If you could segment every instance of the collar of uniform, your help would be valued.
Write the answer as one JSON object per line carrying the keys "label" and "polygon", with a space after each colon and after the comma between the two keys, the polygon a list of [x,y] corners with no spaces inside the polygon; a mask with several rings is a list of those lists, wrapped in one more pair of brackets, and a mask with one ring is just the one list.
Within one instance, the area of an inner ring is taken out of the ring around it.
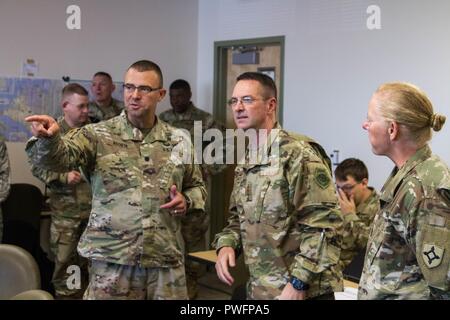
{"label": "collar of uniform", "polygon": [[371,192],[370,196],[363,202],[358,205],[356,209],[357,212],[365,212],[365,209],[375,202],[378,201],[378,195],[376,191],[373,187],[368,187],[368,188]]}
{"label": "collar of uniform", "polygon": [[154,125],[149,133],[144,137],[141,131],[132,124],[128,119],[126,110],[123,110],[119,116],[121,120],[119,123],[120,128],[118,128],[121,133],[121,139],[125,141],[129,140],[136,141],[144,141],[150,143],[156,141],[164,141],[168,140],[167,137],[167,131],[165,127],[155,114],[155,121]]}
{"label": "collar of uniform", "polygon": [[177,112],[173,109],[170,110],[175,117],[175,118],[179,119],[190,120],[192,119],[192,115],[196,110],[197,109],[191,101],[188,106],[184,112],[180,113]]}
{"label": "collar of uniform", "polygon": [[[272,155],[272,148],[274,145],[274,143],[279,136],[279,134],[282,129],[278,122],[276,122],[270,132],[268,137],[263,146],[259,148],[260,153],[263,154],[263,151],[267,150],[267,156]],[[267,164],[269,160],[269,157],[264,157],[265,160],[268,160],[263,164]]]}
{"label": "collar of uniform", "polygon": [[162,121],[155,115],[155,121],[154,125],[149,133],[145,138],[145,142],[150,143],[157,141],[170,141],[172,135],[168,125]]}
{"label": "collar of uniform", "polygon": [[190,101],[189,105],[186,110],[185,113],[192,113],[197,109],[194,105],[192,101]]}
{"label": "collar of uniform", "polygon": [[396,191],[398,187],[402,182],[405,176],[415,168],[418,164],[423,162],[431,156],[431,150],[427,144],[425,146],[416,151],[416,153],[399,169],[395,167],[391,173],[388,179],[384,185],[381,191],[380,200],[384,202],[390,202],[393,200]]}
{"label": "collar of uniform", "polygon": [[116,99],[112,97],[111,104],[110,103],[110,108],[112,108],[115,112],[116,115],[120,110],[124,109],[120,106],[120,104],[119,100]]}
{"label": "collar of uniform", "polygon": [[[272,164],[273,160],[278,160],[280,154],[272,154],[272,148],[275,142],[279,136],[279,134],[282,129],[278,122],[274,126],[271,130],[264,144],[258,147],[257,152],[257,159],[256,163],[248,164],[249,158],[249,149],[248,147],[245,153],[245,164],[243,167],[247,170],[257,166]],[[278,159],[272,159],[276,157]],[[278,147],[279,149],[279,144]]]}
{"label": "collar of uniform", "polygon": [[[61,129],[61,133],[65,133],[75,128],[70,127],[65,120],[64,116],[60,116],[57,120],[57,122]],[[90,122],[89,117],[88,119],[84,125],[89,124]]]}
{"label": "collar of uniform", "polygon": [[95,107],[100,111],[103,116],[105,115],[107,109],[112,108],[114,103],[112,98],[110,105],[106,106],[102,106],[98,104],[96,100],[91,101],[91,105],[89,107],[90,109]]}
{"label": "collar of uniform", "polygon": [[57,120],[58,125],[60,126],[60,130],[61,134],[63,134],[68,131],[72,129],[71,128],[67,123],[65,120],[64,116],[60,116]]}

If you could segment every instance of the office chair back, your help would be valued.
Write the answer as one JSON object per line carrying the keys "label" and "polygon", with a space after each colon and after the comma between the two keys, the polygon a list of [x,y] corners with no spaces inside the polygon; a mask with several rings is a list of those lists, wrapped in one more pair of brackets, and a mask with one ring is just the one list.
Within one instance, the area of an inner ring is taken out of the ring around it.
{"label": "office chair back", "polygon": [[6,244],[0,244],[0,299],[9,299],[18,294],[29,290],[40,289],[40,274],[38,266],[34,258],[25,250],[17,246]]}
{"label": "office chair back", "polygon": [[40,215],[43,202],[43,196],[39,188],[31,184],[21,183],[12,183],[8,198],[2,204],[4,230],[3,235],[3,243],[15,245],[19,246],[25,249],[35,257],[37,252],[40,247]]}
{"label": "office chair back", "polygon": [[41,212],[43,208],[44,198],[39,188],[34,185],[25,183],[15,183],[11,185],[10,193],[8,197],[2,204],[4,220],[3,243],[15,245],[25,249],[32,255],[38,264],[41,274],[41,285],[43,290],[53,293],[53,286],[51,282],[54,266],[53,262],[49,260],[46,254],[42,249],[40,245],[40,232]]}
{"label": "office chair back", "polygon": [[54,300],[54,297],[49,293],[45,291],[41,290],[30,290],[23,292],[16,295],[11,298],[10,300]]}

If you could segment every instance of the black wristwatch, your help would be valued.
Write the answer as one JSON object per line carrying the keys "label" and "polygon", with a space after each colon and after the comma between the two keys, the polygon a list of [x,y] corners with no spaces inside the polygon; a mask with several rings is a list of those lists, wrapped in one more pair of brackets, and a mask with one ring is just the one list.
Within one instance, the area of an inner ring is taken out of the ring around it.
{"label": "black wristwatch", "polygon": [[305,291],[309,289],[309,285],[301,280],[293,276],[292,276],[289,281],[294,288],[299,291]]}

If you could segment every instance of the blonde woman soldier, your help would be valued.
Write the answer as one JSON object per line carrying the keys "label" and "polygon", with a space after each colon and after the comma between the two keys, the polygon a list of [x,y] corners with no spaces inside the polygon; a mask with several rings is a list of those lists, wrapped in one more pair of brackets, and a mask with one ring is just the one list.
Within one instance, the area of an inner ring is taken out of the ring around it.
{"label": "blonde woman soldier", "polygon": [[450,247],[450,174],[448,166],[437,156],[432,154],[428,143],[432,135],[431,129],[438,132],[443,126],[447,117],[434,113],[432,104],[424,92],[415,86],[407,83],[386,83],[379,87],[372,97],[369,104],[367,120],[363,123],[363,128],[368,131],[369,138],[374,154],[386,156],[394,162],[395,167],[381,190],[380,203],[381,208],[376,215],[368,242],[366,256],[358,294],[358,299],[446,299],[450,298],[449,277]]}

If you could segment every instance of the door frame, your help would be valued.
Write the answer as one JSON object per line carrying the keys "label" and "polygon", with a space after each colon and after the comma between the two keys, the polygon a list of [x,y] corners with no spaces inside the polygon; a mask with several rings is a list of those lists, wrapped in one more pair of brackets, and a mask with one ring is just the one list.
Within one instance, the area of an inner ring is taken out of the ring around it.
{"label": "door frame", "polygon": [[283,105],[284,71],[285,40],[285,36],[275,36],[273,37],[256,38],[222,41],[214,42],[214,78],[213,95],[214,99],[213,104],[213,112],[214,118],[225,123],[226,117],[226,109],[222,107],[226,105],[227,98],[226,95],[226,74],[228,65],[227,64],[227,51],[230,47],[237,46],[246,46],[259,45],[263,46],[276,45],[280,45],[280,69],[279,73],[280,81],[280,87],[277,88],[278,94],[278,121],[281,125],[283,122]]}
{"label": "door frame", "polygon": [[[226,123],[226,102],[228,97],[226,96],[227,72],[228,65],[227,62],[227,50],[234,46],[263,46],[278,45],[280,48],[280,70],[276,77],[280,77],[280,84],[278,90],[278,123],[283,124],[283,100],[284,76],[285,42],[285,36],[274,36],[272,37],[242,39],[223,41],[218,41],[214,42],[214,72],[213,95],[213,115],[215,119],[222,123]],[[210,243],[214,238],[215,234],[221,231],[226,224],[226,220],[223,214],[226,201],[223,196],[225,191],[225,174],[219,174],[213,177],[213,181],[211,187],[210,228]]]}

